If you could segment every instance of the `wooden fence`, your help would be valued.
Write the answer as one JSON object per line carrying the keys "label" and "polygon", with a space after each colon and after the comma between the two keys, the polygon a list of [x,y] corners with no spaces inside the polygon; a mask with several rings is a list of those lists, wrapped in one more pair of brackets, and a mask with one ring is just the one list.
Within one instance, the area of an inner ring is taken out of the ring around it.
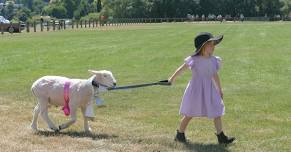
{"label": "wooden fence", "polygon": [[[71,29],[92,28],[97,28],[105,26],[120,26],[134,24],[145,24],[152,23],[173,22],[191,22],[208,21],[210,22],[215,21],[219,21],[216,19],[212,19],[214,20],[208,19],[204,20],[200,18],[196,19],[182,18],[118,18],[114,19],[109,19],[101,21],[95,20],[87,20],[83,21],[79,20],[57,20],[43,21],[39,20],[32,23],[26,22],[28,23],[17,23],[13,24],[3,25],[3,23],[0,24],[0,31],[3,35],[5,31],[6,32],[11,32],[9,33],[18,32],[34,32],[53,31]],[[269,18],[261,17],[246,17],[245,20],[256,21],[270,21],[270,19]],[[233,18],[229,19],[225,19],[227,20],[232,21],[239,21],[235,19],[237,18]],[[10,29],[9,31],[9,27],[14,27],[16,30],[12,30]],[[20,29],[22,30],[18,30],[16,29]],[[9,26],[8,28],[6,27]]]}
{"label": "wooden fence", "polygon": [[[117,18],[119,19],[114,19],[101,21],[95,20],[87,20],[83,21],[79,20],[61,20],[41,21],[35,21],[32,23],[27,22],[25,23],[16,23],[15,26],[11,26],[11,25],[8,27],[12,27],[16,29],[20,29],[22,30],[16,31],[13,32],[34,32],[53,31],[71,29],[92,28],[96,28],[106,26],[120,26],[134,24],[158,23],[167,22],[183,22],[187,21],[187,18],[136,18],[132,19],[128,18]],[[7,32],[14,33],[10,31],[9,32],[8,28],[3,28],[7,26],[0,24],[0,30],[3,35],[5,33],[3,32]]]}

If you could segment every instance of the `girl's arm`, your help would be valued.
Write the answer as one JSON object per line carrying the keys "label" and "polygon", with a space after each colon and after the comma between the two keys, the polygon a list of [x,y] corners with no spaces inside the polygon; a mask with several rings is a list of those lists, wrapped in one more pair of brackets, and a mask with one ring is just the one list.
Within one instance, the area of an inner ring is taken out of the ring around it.
{"label": "girl's arm", "polygon": [[172,85],[175,81],[178,75],[179,77],[187,68],[188,70],[188,65],[184,63],[184,64],[181,65],[174,73],[168,80]]}
{"label": "girl's arm", "polygon": [[221,98],[223,98],[223,94],[221,86],[220,79],[218,73],[215,73],[213,77],[214,80],[216,84],[218,90],[221,96]]}

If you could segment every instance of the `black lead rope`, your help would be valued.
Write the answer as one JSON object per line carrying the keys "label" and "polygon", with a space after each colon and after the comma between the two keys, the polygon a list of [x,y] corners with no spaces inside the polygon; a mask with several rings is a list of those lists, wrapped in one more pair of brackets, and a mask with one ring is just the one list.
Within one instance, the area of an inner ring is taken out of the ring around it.
{"label": "black lead rope", "polygon": [[157,82],[151,83],[140,84],[134,85],[122,86],[118,87],[108,88],[109,92],[111,90],[117,90],[128,89],[135,88],[144,87],[156,85],[163,85],[168,86],[172,84],[167,80],[162,80]]}

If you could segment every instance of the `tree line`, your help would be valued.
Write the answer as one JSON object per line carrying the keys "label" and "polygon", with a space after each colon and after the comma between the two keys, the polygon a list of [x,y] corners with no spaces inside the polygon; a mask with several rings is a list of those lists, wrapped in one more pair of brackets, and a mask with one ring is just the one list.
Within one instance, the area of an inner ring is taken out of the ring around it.
{"label": "tree line", "polygon": [[[247,17],[254,17],[263,16],[272,17],[276,15],[279,15],[283,17],[289,16],[291,11],[291,0],[15,0],[4,7],[0,9],[1,15],[11,20],[12,19],[25,21],[36,15],[49,16],[57,18],[82,19],[80,18],[88,16],[98,18],[100,15],[109,17],[110,16],[114,18],[185,18],[189,14],[201,16],[203,14],[207,16],[208,14],[237,16],[241,14]],[[19,3],[23,4],[23,7],[17,9],[13,8],[13,3]]]}

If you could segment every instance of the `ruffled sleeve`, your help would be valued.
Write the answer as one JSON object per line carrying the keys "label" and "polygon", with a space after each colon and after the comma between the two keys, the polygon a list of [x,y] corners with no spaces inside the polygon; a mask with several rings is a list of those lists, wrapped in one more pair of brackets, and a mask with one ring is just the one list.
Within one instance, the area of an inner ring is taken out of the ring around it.
{"label": "ruffled sleeve", "polygon": [[222,60],[220,57],[216,56],[215,55],[215,59],[216,63],[215,61],[216,65],[216,69],[217,71],[221,68]]}
{"label": "ruffled sleeve", "polygon": [[188,57],[184,59],[185,64],[189,66],[190,67],[192,67],[194,64],[194,60],[192,56],[188,56]]}

